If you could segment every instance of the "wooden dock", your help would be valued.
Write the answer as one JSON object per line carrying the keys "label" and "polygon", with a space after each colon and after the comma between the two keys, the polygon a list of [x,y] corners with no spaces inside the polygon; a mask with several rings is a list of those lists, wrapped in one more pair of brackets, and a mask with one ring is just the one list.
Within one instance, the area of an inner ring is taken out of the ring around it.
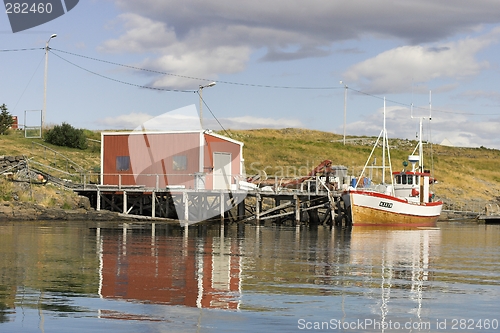
{"label": "wooden dock", "polygon": [[487,204],[485,208],[484,213],[479,215],[477,219],[484,221],[484,223],[489,224],[496,224],[500,223],[500,206],[497,204]]}
{"label": "wooden dock", "polygon": [[86,185],[88,186],[72,189],[78,193],[89,198],[92,206],[97,210],[107,210],[154,219],[160,218],[175,219],[188,224],[208,220],[217,220],[237,222],[248,222],[263,223],[268,220],[277,223],[289,223],[294,225],[302,223],[339,225],[346,221],[342,217],[344,213],[341,197],[341,192],[329,190],[325,188],[312,191],[308,188],[296,189],[287,189],[276,192],[272,191],[262,191],[258,189],[246,190],[197,190],[177,188],[169,188],[161,189],[136,186],[118,186]]}

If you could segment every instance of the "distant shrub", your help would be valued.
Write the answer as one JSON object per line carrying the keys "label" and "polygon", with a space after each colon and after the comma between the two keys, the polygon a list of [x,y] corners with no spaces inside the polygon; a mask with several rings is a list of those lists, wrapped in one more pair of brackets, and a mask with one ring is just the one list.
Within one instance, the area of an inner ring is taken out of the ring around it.
{"label": "distant shrub", "polygon": [[84,130],[75,128],[67,123],[62,123],[62,125],[57,125],[52,129],[47,132],[45,136],[45,141],[52,144],[72,148],[77,148],[83,150],[87,148],[88,146]]}

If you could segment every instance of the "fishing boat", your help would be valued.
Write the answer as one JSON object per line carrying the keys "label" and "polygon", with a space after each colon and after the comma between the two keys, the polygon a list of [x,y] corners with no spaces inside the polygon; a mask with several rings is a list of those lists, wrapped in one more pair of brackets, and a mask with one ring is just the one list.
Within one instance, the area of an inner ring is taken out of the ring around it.
{"label": "fishing boat", "polygon": [[[443,203],[439,201],[434,201],[434,195],[431,191],[431,185],[434,181],[429,170],[424,169],[422,135],[422,120],[428,117],[420,117],[420,128],[419,143],[408,159],[411,164],[411,170],[405,170],[409,163],[404,163],[404,170],[393,172],[390,156],[385,120],[385,99],[384,101],[384,117],[383,128],[377,140],[360,177],[355,180],[352,185],[342,195],[348,218],[353,226],[380,226],[419,227],[434,227],[440,215]],[[381,137],[383,141],[382,172],[382,183],[374,186],[363,177],[364,173]],[[385,184],[386,154],[388,158],[391,180],[390,184]],[[418,147],[420,154],[414,155]]]}

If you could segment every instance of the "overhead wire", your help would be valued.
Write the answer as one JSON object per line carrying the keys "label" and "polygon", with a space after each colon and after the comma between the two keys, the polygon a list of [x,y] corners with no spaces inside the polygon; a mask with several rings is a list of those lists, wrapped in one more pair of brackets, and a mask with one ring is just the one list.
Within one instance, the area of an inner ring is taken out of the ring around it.
{"label": "overhead wire", "polygon": [[221,127],[228,137],[232,137],[231,136],[224,127],[218,119],[214,114],[208,105],[202,97],[199,91],[200,90],[196,91],[199,96],[199,97],[203,103],[212,115],[219,125]]}
{"label": "overhead wire", "polygon": [[[433,108],[433,111],[443,113],[455,114],[464,115],[487,116],[491,116],[498,115],[496,112],[495,114],[489,113],[471,113],[467,112],[449,111],[441,110]],[[412,107],[415,109],[427,110],[427,108],[404,103],[389,99],[386,98],[386,101],[391,103],[396,104],[407,107]],[[385,98],[383,97],[379,96],[358,90],[348,87],[346,88],[350,90],[351,90],[363,95],[382,100]]]}
{"label": "overhead wire", "polygon": [[[57,57],[66,62],[80,69],[92,74],[115,82],[124,84],[141,88],[159,91],[181,92],[185,93],[189,92],[190,93],[195,92],[195,90],[182,90],[178,89],[162,88],[147,86],[128,82],[112,78],[98,73],[85,68],[70,61],[66,59],[55,53],[51,52],[53,54]],[[48,50],[51,51],[51,49]]]}
{"label": "overhead wire", "polygon": [[22,49],[4,49],[0,50],[0,52],[10,52],[27,51],[39,50],[43,50],[46,48],[24,48]]}
{"label": "overhead wire", "polygon": [[324,90],[339,89],[343,89],[343,87],[330,86],[322,87],[300,86],[269,85],[263,84],[256,84],[236,82],[227,81],[210,79],[196,77],[176,74],[143,68],[129,65],[122,64],[105,60],[99,59],[92,57],[81,55],[66,51],[52,48],[51,47],[50,51],[60,52],[79,57],[95,61],[114,65],[126,68],[143,71],[164,75],[172,76],[187,79],[201,81],[211,82],[215,81],[218,83],[233,85],[257,87],[265,88],[286,89],[311,90]]}
{"label": "overhead wire", "polygon": [[223,130],[229,137],[231,136],[224,127],[219,120],[212,111],[210,107],[202,97],[199,90],[181,90],[173,89],[159,88],[141,85],[131,83],[111,78],[87,69],[72,62],[66,59],[55,53],[51,52],[52,53],[59,58],[78,68],[86,71],[90,73],[109,80],[120,83],[138,87],[148,89],[164,91],[179,92],[194,92],[198,94],[200,99]]}
{"label": "overhead wire", "polygon": [[[131,69],[164,75],[199,81],[213,81],[224,84],[263,88],[284,89],[311,90],[324,90],[349,89],[357,93],[378,99],[383,99],[383,97],[372,94],[348,87],[326,86],[291,86],[279,85],[257,84],[237,82],[209,79],[191,76],[181,75],[128,65],[87,56],[53,48],[49,48],[50,52],[61,59],[74,66],[95,75],[105,79],[124,84],[141,88],[159,91],[182,92],[196,92],[196,90],[186,90],[154,87],[132,83],[112,78],[87,69],[68,60],[55,53],[59,52],[95,61]],[[499,114],[463,112],[434,109],[435,112],[453,114],[481,116],[493,116]],[[0,52],[33,51],[34,50],[45,50],[45,48],[24,48],[20,49],[6,49],[0,50]],[[385,101],[407,107],[411,107],[410,104],[404,103],[389,99]],[[425,110],[423,107],[413,106],[415,108]]]}
{"label": "overhead wire", "polygon": [[21,95],[17,101],[12,111],[13,112],[16,110],[17,106],[24,95],[27,89],[34,77],[40,66],[43,61],[44,57],[42,57],[36,68]]}

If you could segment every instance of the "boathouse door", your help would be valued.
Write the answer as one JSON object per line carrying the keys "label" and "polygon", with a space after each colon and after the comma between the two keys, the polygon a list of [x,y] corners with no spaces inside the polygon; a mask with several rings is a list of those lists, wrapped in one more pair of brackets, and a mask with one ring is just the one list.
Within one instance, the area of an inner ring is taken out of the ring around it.
{"label": "boathouse door", "polygon": [[215,190],[226,189],[230,190],[231,178],[231,154],[229,153],[214,152],[214,159],[213,182],[213,189]]}

